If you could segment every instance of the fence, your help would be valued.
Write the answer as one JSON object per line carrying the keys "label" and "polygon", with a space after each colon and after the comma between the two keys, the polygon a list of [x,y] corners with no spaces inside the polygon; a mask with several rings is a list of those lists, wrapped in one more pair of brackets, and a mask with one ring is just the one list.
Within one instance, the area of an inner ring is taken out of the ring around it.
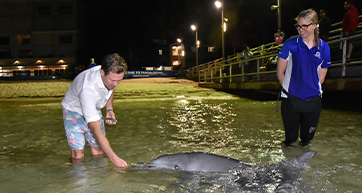
{"label": "fence", "polygon": [[[282,45],[277,45],[274,42],[254,48],[249,51],[245,51],[229,56],[226,60],[220,59],[214,60],[194,67],[188,70],[188,76],[201,82],[221,83],[226,82],[264,81],[270,81],[277,80],[276,74],[277,62],[277,55]],[[354,45],[354,52],[358,52],[362,51],[362,31],[358,30],[356,35],[342,39],[342,32],[341,28],[337,28],[341,25],[341,21],[332,25],[332,29],[330,32],[330,41],[327,42],[330,45],[332,57],[332,63],[331,72],[329,76],[333,78],[338,78],[348,76],[362,76],[362,68],[357,72],[354,70],[358,64],[362,64],[361,58],[353,61],[346,61],[346,41],[353,39]],[[346,74],[347,67],[349,68],[352,73]],[[360,22],[360,30],[362,24]]]}

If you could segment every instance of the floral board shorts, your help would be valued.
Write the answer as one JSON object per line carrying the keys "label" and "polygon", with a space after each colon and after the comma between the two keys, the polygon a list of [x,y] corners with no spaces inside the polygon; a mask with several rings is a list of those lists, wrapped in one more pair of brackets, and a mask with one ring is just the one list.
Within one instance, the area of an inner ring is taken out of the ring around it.
{"label": "floral board shorts", "polygon": [[[68,144],[71,149],[78,150],[84,149],[85,144],[85,140],[86,141],[88,145],[92,146],[99,147],[90,129],[83,116],[76,112],[70,111],[63,108],[63,114],[64,126],[68,143]],[[105,130],[104,123],[101,111],[100,114],[101,119],[100,121],[101,125],[101,129],[105,136]]]}

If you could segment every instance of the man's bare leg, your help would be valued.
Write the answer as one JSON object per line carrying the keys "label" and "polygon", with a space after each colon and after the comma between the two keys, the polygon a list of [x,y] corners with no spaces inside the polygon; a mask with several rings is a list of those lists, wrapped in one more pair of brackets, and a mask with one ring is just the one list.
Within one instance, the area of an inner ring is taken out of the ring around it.
{"label": "man's bare leg", "polygon": [[350,43],[348,45],[348,51],[347,58],[350,59],[351,58],[351,54],[353,49],[353,45],[354,44]]}
{"label": "man's bare leg", "polygon": [[94,156],[103,155],[104,153],[101,149],[100,147],[91,146],[91,154]]}
{"label": "man's bare leg", "polygon": [[83,161],[84,157],[84,149],[78,150],[72,150],[74,149],[71,150],[72,156],[72,163],[74,164],[81,163]]}

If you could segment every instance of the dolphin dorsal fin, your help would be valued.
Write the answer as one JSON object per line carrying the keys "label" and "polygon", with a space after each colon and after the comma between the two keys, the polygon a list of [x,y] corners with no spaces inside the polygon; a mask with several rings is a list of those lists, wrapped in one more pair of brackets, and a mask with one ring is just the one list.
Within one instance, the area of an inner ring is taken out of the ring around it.
{"label": "dolphin dorsal fin", "polygon": [[296,157],[295,158],[296,161],[298,161],[298,163],[308,163],[309,161],[317,152],[313,151],[309,151],[307,152],[302,154]]}

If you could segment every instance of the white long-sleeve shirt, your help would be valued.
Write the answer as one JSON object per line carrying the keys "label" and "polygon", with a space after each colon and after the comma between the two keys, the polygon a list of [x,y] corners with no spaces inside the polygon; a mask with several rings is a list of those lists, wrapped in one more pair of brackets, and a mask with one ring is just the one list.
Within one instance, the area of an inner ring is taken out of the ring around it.
{"label": "white long-sleeve shirt", "polygon": [[102,108],[104,108],[111,95],[114,90],[108,90],[104,85],[101,76],[100,71],[101,66],[97,66],[84,71],[77,76],[73,81],[66,93],[61,103],[64,108],[70,111],[74,111],[84,116],[87,123],[96,121],[100,120],[100,112]]}

